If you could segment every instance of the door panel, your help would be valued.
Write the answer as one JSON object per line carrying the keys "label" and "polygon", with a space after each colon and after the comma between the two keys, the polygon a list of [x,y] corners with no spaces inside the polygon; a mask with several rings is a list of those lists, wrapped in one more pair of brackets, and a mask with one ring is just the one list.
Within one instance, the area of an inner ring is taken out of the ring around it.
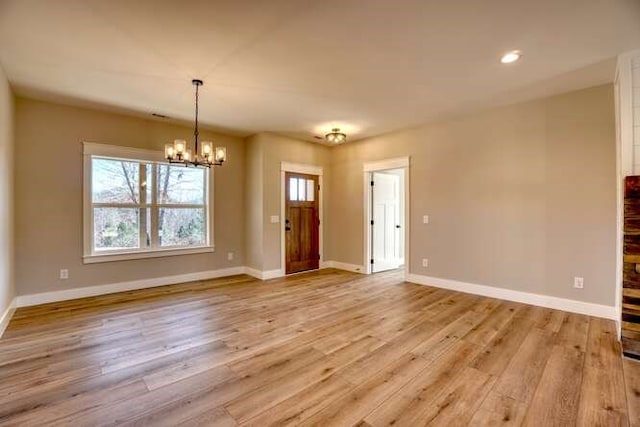
{"label": "door panel", "polygon": [[285,206],[285,245],[286,253],[285,257],[286,263],[285,270],[287,274],[319,268],[319,227],[318,176],[292,173],[285,173],[285,195],[286,199]]}
{"label": "door panel", "polygon": [[401,258],[400,245],[401,220],[400,215],[400,177],[394,174],[374,172],[371,177],[374,183],[372,190],[372,213],[373,217],[372,236],[372,257],[374,261],[372,271],[376,272],[398,268],[403,262]]}

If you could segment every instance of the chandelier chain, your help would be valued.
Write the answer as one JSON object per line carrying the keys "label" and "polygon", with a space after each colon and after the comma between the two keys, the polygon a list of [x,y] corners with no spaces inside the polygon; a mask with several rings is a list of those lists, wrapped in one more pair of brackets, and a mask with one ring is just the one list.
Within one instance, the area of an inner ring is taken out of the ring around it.
{"label": "chandelier chain", "polygon": [[199,84],[196,84],[195,105],[195,128],[194,132],[195,140],[195,153],[197,156],[198,150],[198,141],[199,135],[198,124],[199,102]]}

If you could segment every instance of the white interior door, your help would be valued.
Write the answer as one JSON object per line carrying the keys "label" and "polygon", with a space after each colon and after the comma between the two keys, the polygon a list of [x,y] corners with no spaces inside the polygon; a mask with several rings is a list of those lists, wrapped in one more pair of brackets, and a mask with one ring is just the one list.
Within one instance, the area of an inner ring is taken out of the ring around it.
{"label": "white interior door", "polygon": [[373,172],[372,177],[372,256],[373,262],[372,271],[377,272],[399,268],[403,263],[401,251],[401,233],[402,229],[400,178],[398,174],[382,172]]}

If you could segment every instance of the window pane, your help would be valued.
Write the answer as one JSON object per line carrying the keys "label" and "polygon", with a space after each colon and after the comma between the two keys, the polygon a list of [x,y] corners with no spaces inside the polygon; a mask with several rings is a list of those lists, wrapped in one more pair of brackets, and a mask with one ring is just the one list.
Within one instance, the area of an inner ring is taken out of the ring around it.
{"label": "window pane", "polygon": [[159,208],[159,232],[160,246],[196,246],[205,244],[205,232],[206,225],[205,221],[204,208]]}
{"label": "window pane", "polygon": [[305,193],[305,180],[303,179],[298,179],[298,200],[302,201],[306,200]]}
{"label": "window pane", "polygon": [[306,183],[307,183],[306,196],[306,201],[314,202],[315,193],[315,189],[314,180],[307,180]]}
{"label": "window pane", "polygon": [[103,250],[132,249],[140,247],[139,236],[139,210],[134,208],[94,208],[94,215],[93,219],[94,227],[94,250],[98,251]]}
{"label": "window pane", "polygon": [[298,192],[297,179],[295,178],[290,178],[289,185],[290,201],[294,201],[298,200]]}
{"label": "window pane", "polygon": [[197,168],[187,168],[183,166],[174,166],[157,164],[158,203],[163,204],[181,203],[192,204],[205,204],[205,180],[206,173],[205,169]]}
{"label": "window pane", "polygon": [[139,200],[139,163],[135,162],[109,159],[92,158],[92,201],[95,203],[130,203],[137,204]]}

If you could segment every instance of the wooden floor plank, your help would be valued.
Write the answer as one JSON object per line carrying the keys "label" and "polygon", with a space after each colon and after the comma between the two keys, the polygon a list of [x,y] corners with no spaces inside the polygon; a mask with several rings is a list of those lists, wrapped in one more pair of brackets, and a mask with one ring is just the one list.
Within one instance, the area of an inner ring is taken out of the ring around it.
{"label": "wooden floor plank", "polygon": [[520,426],[524,419],[528,405],[517,400],[500,394],[492,390],[482,403],[480,407],[475,413],[469,424],[472,426]]}
{"label": "wooden floor plank", "polygon": [[640,425],[640,369],[637,362],[622,360],[612,321],[403,282],[402,272],[394,271],[367,276],[329,269],[262,282],[244,275],[119,293],[18,309],[0,342],[0,425],[185,425],[253,426],[274,425],[498,425]]}
{"label": "wooden floor plank", "polygon": [[532,398],[545,368],[553,346],[554,339],[554,335],[542,330],[535,328],[528,335],[500,377],[494,389],[499,395],[512,398],[520,402],[528,404]]}
{"label": "wooden floor plank", "polygon": [[333,375],[315,384],[290,398],[272,407],[253,418],[249,419],[244,425],[258,427],[275,425],[282,426],[291,426],[298,425],[327,406],[333,401],[339,401],[355,387],[351,384],[337,375]]}
{"label": "wooden floor plank", "polygon": [[580,397],[580,407],[578,415],[578,424],[583,425],[628,425],[628,417],[622,361],[620,357],[621,348],[617,338],[617,331],[612,323],[601,319],[591,319],[589,329],[587,349],[583,371],[582,389]]}
{"label": "wooden floor plank", "polygon": [[495,377],[473,368],[468,367],[463,370],[462,374],[446,386],[442,394],[433,404],[428,407],[421,420],[424,424],[445,426],[456,425],[464,425],[468,424],[483,401],[491,389],[495,381]]}
{"label": "wooden floor plank", "polygon": [[336,399],[329,405],[307,420],[300,424],[305,426],[348,425],[354,425],[372,411],[405,384],[427,367],[431,362],[413,354],[407,353],[392,363],[368,380],[350,391],[340,399]]}
{"label": "wooden floor plank", "polygon": [[542,376],[527,412],[523,426],[559,426],[574,425],[576,421],[581,388],[584,353],[574,348],[556,345],[552,350]]}
{"label": "wooden floor plank", "polygon": [[317,362],[295,372],[279,381],[264,386],[239,397],[225,406],[228,412],[239,422],[244,422],[256,416],[265,410],[289,398],[328,377],[353,362],[364,357],[369,353],[382,345],[382,342],[372,337],[365,337],[333,353],[322,358]]}
{"label": "wooden floor plank", "polygon": [[497,376],[501,374],[528,334],[533,326],[532,321],[525,316],[515,316],[504,326],[500,332],[493,337],[474,361],[471,366],[479,370],[492,375]]}
{"label": "wooden floor plank", "polygon": [[623,360],[624,378],[625,376],[626,395],[628,404],[630,427],[640,427],[640,361],[625,358]]}
{"label": "wooden floor plank", "polygon": [[452,346],[448,352],[442,355],[407,383],[396,393],[365,417],[365,421],[372,425],[413,425],[420,424],[425,417],[426,413],[434,403],[444,392],[447,386],[457,379],[475,356],[479,353],[480,348],[474,344],[458,341]]}

